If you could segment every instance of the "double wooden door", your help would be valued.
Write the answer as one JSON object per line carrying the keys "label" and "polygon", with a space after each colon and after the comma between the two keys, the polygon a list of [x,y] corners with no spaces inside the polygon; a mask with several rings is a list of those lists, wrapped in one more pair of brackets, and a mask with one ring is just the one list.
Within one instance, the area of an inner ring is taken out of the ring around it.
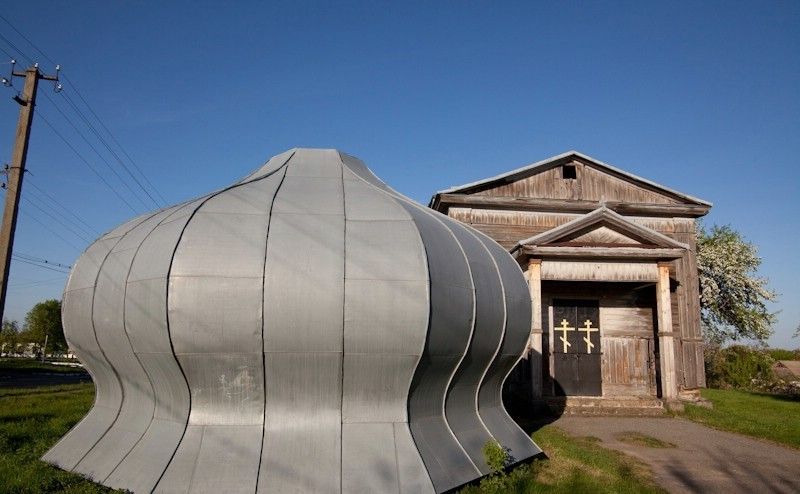
{"label": "double wooden door", "polygon": [[557,395],[576,396],[602,396],[601,361],[602,350],[600,334],[599,305],[597,300],[577,300],[555,299],[553,303],[553,347],[555,390]]}

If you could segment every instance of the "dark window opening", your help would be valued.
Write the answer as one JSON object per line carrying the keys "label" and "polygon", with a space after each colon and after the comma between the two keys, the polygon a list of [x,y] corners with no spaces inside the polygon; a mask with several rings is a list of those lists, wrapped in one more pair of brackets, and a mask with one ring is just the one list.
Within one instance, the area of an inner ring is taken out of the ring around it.
{"label": "dark window opening", "polygon": [[562,165],[562,179],[577,179],[577,171],[575,165]]}

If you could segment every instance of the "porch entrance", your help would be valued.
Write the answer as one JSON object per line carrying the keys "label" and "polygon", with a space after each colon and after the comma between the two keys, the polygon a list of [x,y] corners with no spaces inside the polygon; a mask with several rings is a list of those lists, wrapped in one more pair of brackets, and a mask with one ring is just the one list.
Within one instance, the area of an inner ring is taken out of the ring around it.
{"label": "porch entrance", "polygon": [[554,333],[553,343],[554,385],[555,394],[561,396],[602,396],[602,384],[601,361],[602,353],[600,333],[599,302],[594,300],[553,299],[553,318],[552,325]]}

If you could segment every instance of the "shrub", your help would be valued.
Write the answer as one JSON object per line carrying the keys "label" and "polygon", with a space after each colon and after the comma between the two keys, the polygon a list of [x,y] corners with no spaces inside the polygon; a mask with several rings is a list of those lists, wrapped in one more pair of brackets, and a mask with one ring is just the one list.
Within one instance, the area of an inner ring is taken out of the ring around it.
{"label": "shrub", "polygon": [[775,360],[800,360],[800,349],[791,350],[783,349],[770,349],[766,352]]}
{"label": "shrub", "polygon": [[724,348],[707,347],[705,354],[706,375],[708,386],[718,388],[733,388],[749,390],[761,390],[764,386],[774,382],[772,367],[775,361],[766,350],[740,345],[734,345]]}

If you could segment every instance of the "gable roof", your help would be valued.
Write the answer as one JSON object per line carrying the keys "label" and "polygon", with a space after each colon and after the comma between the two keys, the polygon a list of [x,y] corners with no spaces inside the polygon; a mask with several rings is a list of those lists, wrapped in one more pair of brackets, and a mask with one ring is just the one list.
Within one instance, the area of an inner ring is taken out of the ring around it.
{"label": "gable roof", "polygon": [[513,252],[524,246],[544,246],[557,243],[573,234],[587,230],[594,226],[601,226],[608,225],[631,237],[641,239],[643,248],[652,247],[674,249],[690,249],[688,245],[677,241],[656,231],[633,222],[627,218],[603,206],[594,211],[555,228],[520,241],[510,250]]}
{"label": "gable roof", "polygon": [[500,185],[518,180],[525,177],[530,176],[550,168],[563,161],[567,161],[571,158],[577,158],[590,163],[596,167],[620,176],[630,181],[676,197],[689,203],[707,206],[712,206],[711,202],[683,193],[638,176],[574,150],[566,152],[522,167],[499,175],[474,182],[438,191],[430,201],[431,205],[435,202],[435,198],[441,194],[451,194],[455,193],[468,194],[478,189],[485,189],[495,185]]}
{"label": "gable roof", "polygon": [[[555,228],[518,242],[509,252],[516,259],[526,256],[532,256],[544,259],[621,259],[627,262],[648,261],[663,261],[680,258],[689,250],[689,246],[649,228],[633,222],[627,218],[603,206],[594,211]],[[603,243],[593,242],[591,238],[587,241],[570,242],[576,234],[580,239],[605,228],[611,229],[617,242]]]}

